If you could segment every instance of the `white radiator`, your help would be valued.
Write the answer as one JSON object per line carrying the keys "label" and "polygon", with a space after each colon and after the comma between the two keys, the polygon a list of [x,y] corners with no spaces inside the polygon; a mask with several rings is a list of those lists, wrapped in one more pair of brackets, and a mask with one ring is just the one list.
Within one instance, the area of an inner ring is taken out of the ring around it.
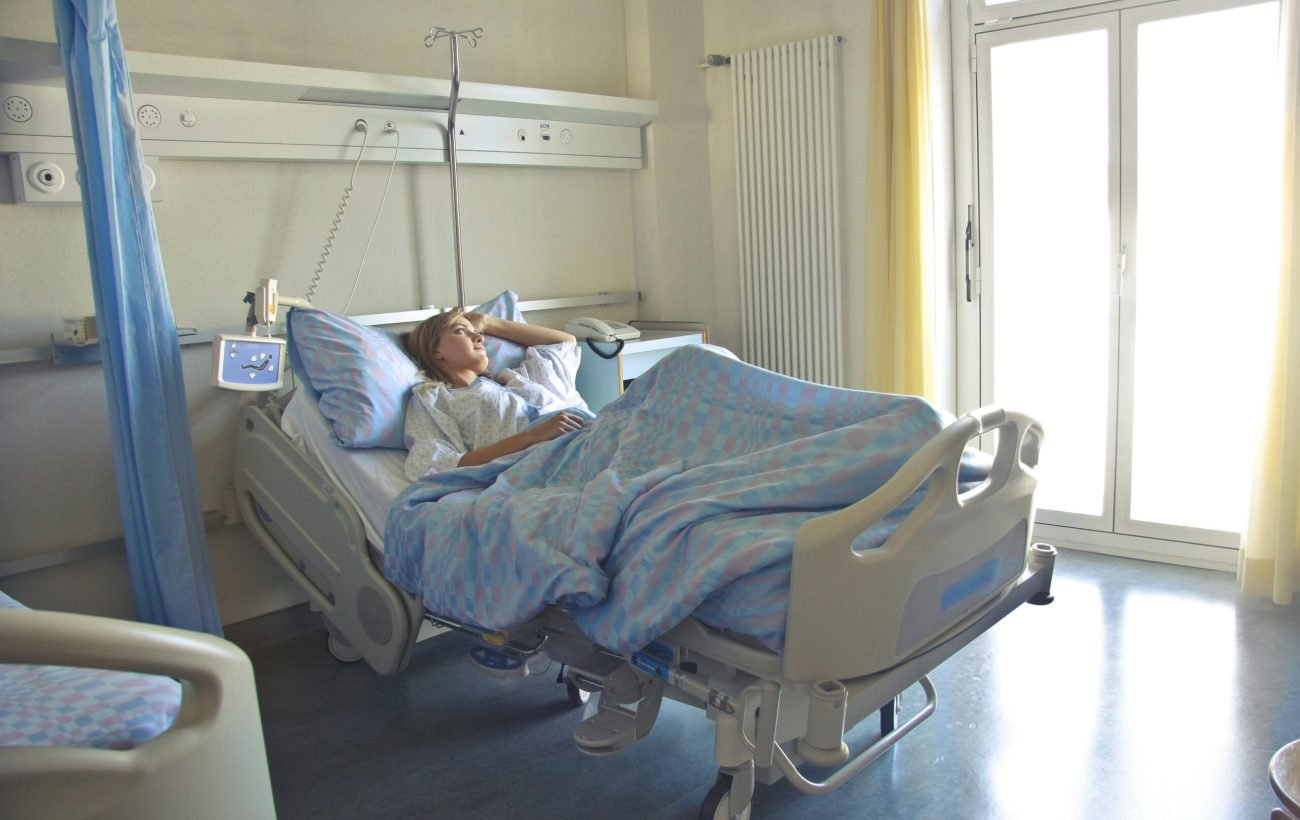
{"label": "white radiator", "polygon": [[743,358],[748,362],[801,379],[835,385],[842,384],[839,215],[838,65],[837,36],[827,36],[731,56],[736,141],[740,282]]}

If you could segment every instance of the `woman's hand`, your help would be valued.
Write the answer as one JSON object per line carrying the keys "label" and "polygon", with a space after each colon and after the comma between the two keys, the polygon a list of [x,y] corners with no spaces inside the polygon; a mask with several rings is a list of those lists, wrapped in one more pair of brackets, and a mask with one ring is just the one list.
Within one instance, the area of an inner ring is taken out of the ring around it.
{"label": "woman's hand", "polygon": [[562,411],[541,424],[512,435],[493,444],[472,450],[461,457],[457,466],[475,466],[485,464],[496,458],[523,450],[536,444],[551,440],[569,432],[581,429],[584,425],[583,417]]}
{"label": "woman's hand", "polygon": [[527,431],[534,436],[534,443],[539,443],[551,440],[567,433],[582,429],[584,425],[584,419],[578,415],[566,412],[560,412],[546,421],[531,428]]}
{"label": "woman's hand", "polygon": [[477,332],[481,334],[490,333],[489,327],[493,318],[489,315],[475,311],[463,313],[463,317],[471,323]]}

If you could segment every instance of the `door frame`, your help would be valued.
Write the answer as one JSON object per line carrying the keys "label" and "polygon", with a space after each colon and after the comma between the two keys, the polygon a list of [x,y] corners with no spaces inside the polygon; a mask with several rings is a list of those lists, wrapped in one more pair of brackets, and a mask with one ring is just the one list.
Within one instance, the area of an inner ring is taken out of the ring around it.
{"label": "door frame", "polygon": [[[983,267],[996,258],[991,217],[995,214],[990,159],[984,151],[991,148],[991,88],[990,51],[1000,46],[1086,32],[1104,31],[1107,38],[1108,103],[1107,148],[1109,157],[1108,206],[1110,215],[1109,259],[1119,260],[1121,226],[1115,216],[1121,213],[1120,145],[1119,18],[1116,12],[1091,13],[1036,24],[1031,27],[1017,26],[977,32],[975,39],[976,88],[975,95],[977,190],[977,227],[974,231],[980,259],[979,301],[975,307],[980,313],[977,363],[979,370],[979,405],[993,402],[994,375],[992,360],[983,356],[983,351],[994,351],[994,337],[996,280],[982,278]],[[1112,409],[1106,420],[1102,510],[1096,515],[1040,509],[1037,518],[1042,523],[1086,529],[1113,531],[1115,522],[1116,426],[1120,316],[1117,266],[1112,265],[1108,278],[1109,302],[1107,319],[1106,406]],[[1042,321],[1036,316],[1023,321]]]}
{"label": "door frame", "polygon": [[[983,281],[983,238],[992,240],[981,224],[982,188],[980,182],[978,96],[979,80],[977,38],[995,32],[1125,11],[1134,29],[1139,22],[1257,4],[1262,0],[1036,0],[986,7],[982,0],[952,0],[950,21],[954,108],[954,223],[957,229],[956,246],[965,248],[966,263],[955,270],[959,280],[968,269],[972,298],[957,302],[957,405],[959,412],[979,407],[982,396],[990,395],[991,377],[983,372],[981,346],[989,329],[983,326],[982,295],[995,283]],[[1122,488],[1126,519],[1130,486],[1117,487],[1118,474],[1113,474],[1110,498],[1113,519],[1109,532],[1076,527],[1067,522],[1037,521],[1034,537],[1044,537],[1058,544],[1084,550],[1229,571],[1236,569],[1239,534],[1167,525],[1134,526],[1121,533],[1118,499]],[[1131,356],[1122,361],[1116,355],[1116,413],[1109,423],[1115,435],[1132,436],[1131,418],[1120,423],[1120,398],[1131,395],[1134,363]],[[1134,329],[1124,325],[1133,318],[1124,312],[1125,284],[1117,266],[1114,291],[1120,303],[1111,316],[1120,323],[1116,332],[1130,336]],[[1119,210],[1124,223],[1116,234],[1116,258],[1132,233],[1135,208]],[[1133,90],[1125,85],[1131,81],[1121,76],[1119,117],[1132,116]],[[1123,169],[1116,191],[1121,198],[1129,189],[1130,169]],[[1120,157],[1125,164],[1134,162],[1134,145],[1122,145]],[[1114,463],[1121,444],[1131,449],[1131,439],[1112,442],[1110,460]],[[1133,38],[1120,37],[1111,49],[1129,48]],[[964,233],[969,223],[972,242],[966,243]]]}
{"label": "door frame", "polygon": [[[1134,339],[1141,311],[1137,298],[1137,286],[1141,273],[1141,249],[1137,240],[1137,179],[1138,119],[1137,28],[1144,23],[1265,4],[1271,0],[1168,0],[1126,9],[1121,12],[1120,43],[1123,52],[1121,66],[1132,66],[1134,70],[1124,71],[1121,79],[1122,119],[1133,126],[1125,129],[1121,151],[1122,164],[1121,193],[1125,206],[1121,212],[1123,243],[1127,250],[1127,262],[1132,275],[1120,278],[1118,285],[1124,310],[1120,329],[1121,339]],[[1136,349],[1132,343],[1121,345],[1119,384],[1117,453],[1129,456],[1116,460],[1115,534],[1159,539],[1237,550],[1241,534],[1234,532],[1136,520],[1131,516],[1133,473],[1132,461],[1136,388]]]}

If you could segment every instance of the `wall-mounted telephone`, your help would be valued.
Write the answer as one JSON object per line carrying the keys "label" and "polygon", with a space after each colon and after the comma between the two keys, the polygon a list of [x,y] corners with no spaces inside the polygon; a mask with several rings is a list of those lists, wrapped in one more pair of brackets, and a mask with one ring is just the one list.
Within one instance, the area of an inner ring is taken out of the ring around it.
{"label": "wall-mounted telephone", "polygon": [[641,334],[639,330],[626,324],[608,320],[604,320],[588,317],[574,319],[566,323],[565,330],[580,340],[584,339],[600,342],[629,341],[639,338]]}

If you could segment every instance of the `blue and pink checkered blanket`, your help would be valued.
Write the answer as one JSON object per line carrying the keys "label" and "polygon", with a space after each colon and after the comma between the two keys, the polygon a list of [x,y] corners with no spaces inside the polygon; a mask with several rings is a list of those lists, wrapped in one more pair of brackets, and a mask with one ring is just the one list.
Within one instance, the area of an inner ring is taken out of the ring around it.
{"label": "blue and pink checkered blanket", "polygon": [[[791,558],[796,531],[808,519],[856,502],[880,486],[949,420],[921,398],[831,388],[785,377],[696,346],[676,351],[638,379],[585,429],[479,467],[455,469],[413,484],[392,504],[385,529],[385,575],[398,586],[419,595],[433,613],[491,630],[515,627],[554,603],[565,606],[590,639],[620,654],[637,650],[692,614],[709,624],[751,636],[778,652],[783,644]],[[880,545],[915,504],[917,495],[854,541],[862,549]],[[962,480],[979,480],[987,463],[972,453]]]}

